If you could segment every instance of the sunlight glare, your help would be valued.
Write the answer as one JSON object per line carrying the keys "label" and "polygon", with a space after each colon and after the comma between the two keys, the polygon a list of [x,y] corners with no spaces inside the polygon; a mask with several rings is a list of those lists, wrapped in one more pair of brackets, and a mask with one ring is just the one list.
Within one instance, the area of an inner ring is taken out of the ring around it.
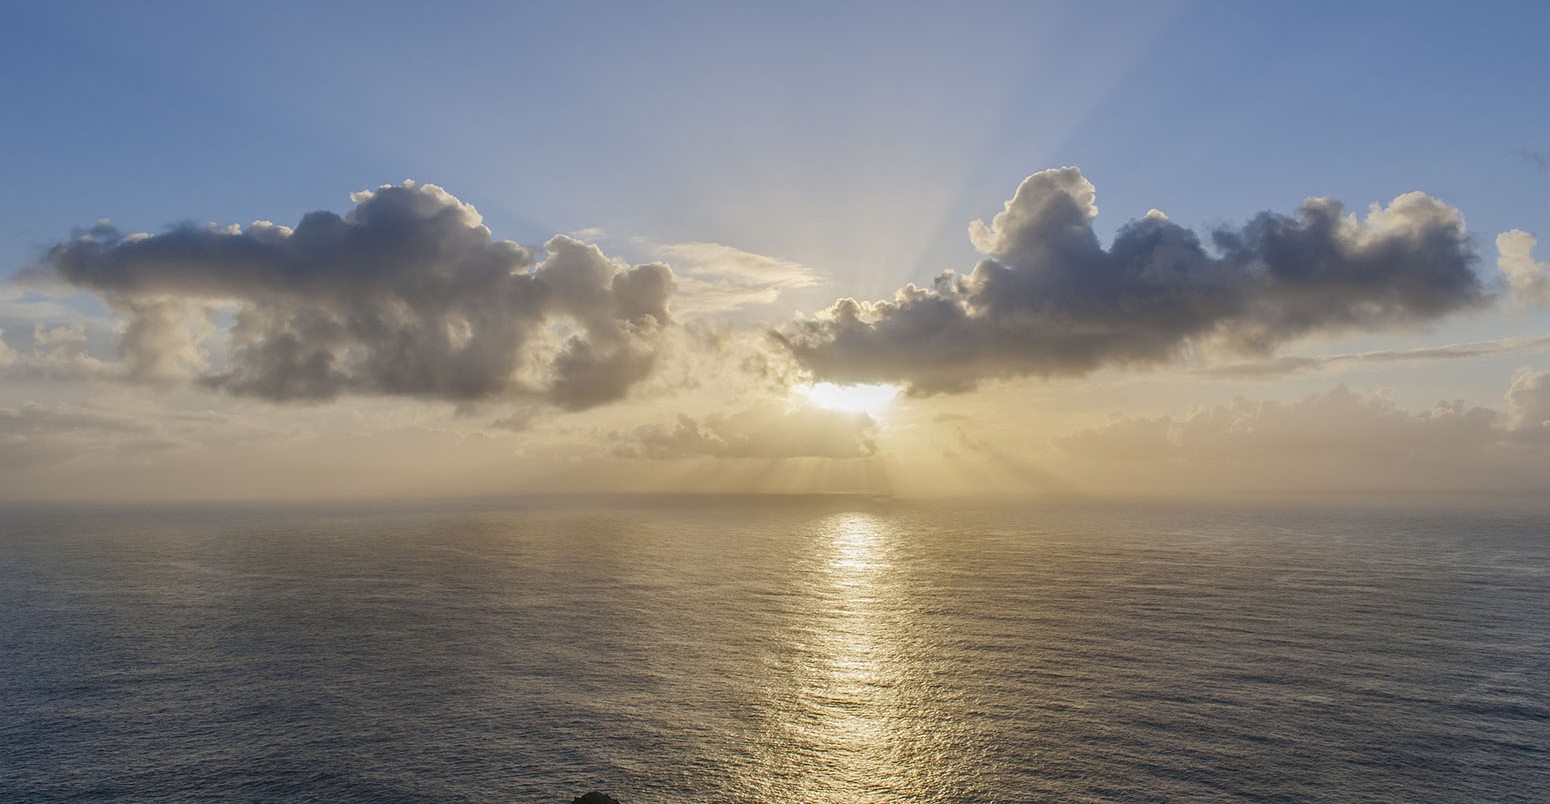
{"label": "sunlight glare", "polygon": [[821,382],[797,389],[809,400],[823,408],[854,413],[865,413],[875,416],[887,409],[900,392],[897,386],[882,384],[841,385],[828,382]]}

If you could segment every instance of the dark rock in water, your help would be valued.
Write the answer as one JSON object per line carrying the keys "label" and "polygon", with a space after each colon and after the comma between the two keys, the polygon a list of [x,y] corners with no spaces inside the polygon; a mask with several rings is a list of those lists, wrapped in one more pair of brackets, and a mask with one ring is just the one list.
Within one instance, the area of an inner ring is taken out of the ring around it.
{"label": "dark rock in water", "polygon": [[620,804],[622,803],[613,798],[600,792],[592,791],[574,799],[572,804]]}

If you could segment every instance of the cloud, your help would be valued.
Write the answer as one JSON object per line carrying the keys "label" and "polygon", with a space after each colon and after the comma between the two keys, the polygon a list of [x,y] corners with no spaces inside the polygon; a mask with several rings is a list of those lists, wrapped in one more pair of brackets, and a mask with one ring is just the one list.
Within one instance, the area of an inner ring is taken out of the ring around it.
{"label": "cloud", "polygon": [[[995,468],[995,485],[1005,486],[1009,484],[1013,489],[1036,490],[1045,493],[1063,493],[1071,491],[1072,487],[1057,475],[1039,464],[998,447],[988,440],[971,436],[961,428],[955,428],[955,439],[957,448],[969,453],[975,454]],[[944,457],[958,457],[955,449],[944,450]],[[936,422],[941,423],[953,420],[936,417]]]}
{"label": "cloud", "polygon": [[1412,412],[1400,408],[1385,391],[1355,392],[1343,385],[1292,403],[1236,397],[1231,404],[1197,408],[1185,416],[1144,417],[1115,414],[1107,423],[1054,439],[1056,446],[1071,456],[1100,461],[1272,461],[1291,457],[1322,461],[1357,459],[1396,459],[1423,456],[1457,457],[1489,448],[1542,441],[1550,430],[1550,371],[1519,373],[1507,394],[1507,411],[1465,406],[1461,401],[1442,401],[1427,410]]}
{"label": "cloud", "polygon": [[1521,148],[1516,151],[1516,155],[1525,162],[1541,170],[1545,170],[1550,169],[1550,158],[1541,152],[1526,148]]}
{"label": "cloud", "polygon": [[717,312],[774,302],[783,291],[822,284],[824,277],[801,263],[757,254],[719,243],[691,242],[661,244],[643,241],[644,245],[658,255],[670,261],[679,277],[678,307],[690,312]]}
{"label": "cloud", "polygon": [[1388,350],[1315,356],[1281,356],[1255,361],[1209,366],[1193,371],[1195,375],[1219,379],[1272,380],[1305,373],[1399,363],[1429,362],[1465,359],[1538,351],[1550,349],[1550,336],[1527,336],[1402,350]]}
{"label": "cloud", "polygon": [[40,323],[34,325],[31,335],[31,351],[20,351],[7,343],[4,330],[0,330],[0,378],[18,381],[65,381],[122,379],[125,375],[122,366],[99,359],[88,354],[87,347],[89,335],[85,326],[78,322],[72,324],[48,325]]}
{"label": "cloud", "polygon": [[1214,231],[1209,250],[1195,234],[1154,211],[1122,227],[1108,250],[1101,247],[1092,225],[1097,212],[1094,187],[1075,167],[1030,175],[991,223],[973,222],[969,239],[985,257],[968,276],[945,272],[927,289],[909,283],[890,301],[840,300],[813,319],[794,322],[772,333],[815,377],[842,382],[901,382],[917,393],[964,391],[991,377],[1080,375],[1108,365],[1165,363],[1196,347],[1223,348],[1241,354],[1267,354],[1285,341],[1308,333],[1366,330],[1423,323],[1490,300],[1473,267],[1475,259],[1460,212],[1422,193],[1407,193],[1359,218],[1331,198],[1308,199],[1295,216],[1263,212],[1241,227]]}
{"label": "cloud", "polygon": [[595,241],[602,240],[608,237],[608,233],[604,228],[595,226],[589,226],[567,233],[569,237],[577,240],[590,241]]}
{"label": "cloud", "polygon": [[515,409],[503,416],[497,418],[489,423],[490,428],[515,432],[521,432],[527,430],[536,422],[542,418],[543,410],[536,406],[528,406]]}
{"label": "cloud", "polygon": [[[541,262],[526,247],[493,238],[475,209],[435,186],[407,182],[353,195],[355,207],[344,217],[325,211],[307,213],[294,229],[260,221],[244,229],[184,225],[156,235],[126,234],[104,222],[47,252],[42,273],[98,295],[127,321],[118,343],[128,378],[151,382],[183,377],[232,393],[279,401],[322,401],[344,394],[405,396],[465,402],[498,398],[537,398],[567,409],[582,409],[617,400],[653,372],[663,342],[674,279],[671,270],[660,264],[621,266],[592,246],[562,235],[548,241]],[[200,345],[222,309],[234,309],[224,368],[213,370]]]}
{"label": "cloud", "polygon": [[170,434],[157,422],[98,408],[60,403],[29,402],[13,407],[0,407],[0,462],[7,471],[29,471],[38,467],[62,463],[88,455],[98,457],[110,455],[124,457],[169,449],[182,445],[184,441]]}
{"label": "cloud", "polygon": [[66,297],[53,297],[10,283],[0,284],[0,325],[30,327],[38,323],[55,323],[63,321],[78,321],[88,317],[69,303],[70,299]]}
{"label": "cloud", "polygon": [[1516,298],[1525,303],[1550,308],[1550,263],[1536,261],[1532,252],[1538,240],[1531,233],[1515,229],[1498,235],[1495,242],[1499,253],[1498,266],[1507,277]]}
{"label": "cloud", "polygon": [[[0,407],[0,496],[7,499],[218,498],[334,497],[360,494],[403,495],[491,493],[510,488],[512,471],[528,471],[532,477],[544,477],[555,464],[515,463],[510,441],[423,425],[422,406],[390,400],[359,400],[357,404],[283,409],[237,405],[254,415],[197,409],[167,409],[167,396],[150,396],[133,389],[110,389],[107,397],[85,404],[31,403]],[[374,412],[362,420],[362,407]]]}
{"label": "cloud", "polygon": [[876,454],[875,423],[866,413],[851,413],[808,406],[792,409],[770,404],[731,414],[713,413],[701,419],[681,414],[674,426],[651,425],[635,429],[627,442],[615,449],[616,456],[632,458],[675,459],[697,457],[773,459],[816,457],[841,459],[866,457]]}
{"label": "cloud", "polygon": [[0,431],[8,435],[25,435],[62,432],[109,433],[143,435],[158,432],[155,424],[112,412],[60,403],[45,404],[29,402],[16,407],[0,407]]}
{"label": "cloud", "polygon": [[1508,403],[1508,423],[1513,432],[1527,440],[1542,440],[1550,438],[1550,371],[1522,371],[1514,377],[1506,396]]}

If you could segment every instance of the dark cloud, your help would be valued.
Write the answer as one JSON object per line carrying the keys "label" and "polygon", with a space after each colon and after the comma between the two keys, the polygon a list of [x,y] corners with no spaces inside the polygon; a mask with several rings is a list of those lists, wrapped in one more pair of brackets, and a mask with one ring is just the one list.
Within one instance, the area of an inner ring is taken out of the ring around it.
{"label": "dark cloud", "polygon": [[[493,240],[474,209],[437,187],[407,182],[354,195],[355,207],[344,217],[325,211],[307,213],[294,229],[261,221],[245,229],[183,226],[155,235],[125,234],[104,223],[48,251],[45,272],[102,296],[127,322],[119,347],[129,377],[142,380],[186,376],[232,393],[276,400],[324,400],[343,394],[396,395],[466,401],[503,397],[534,397],[574,410],[619,399],[652,371],[660,352],[674,278],[665,265],[619,266],[594,247],[561,235],[547,242],[543,260],[515,242]],[[235,308],[224,367],[212,370],[200,350],[200,323],[227,306]]]}
{"label": "dark cloud", "polygon": [[675,426],[653,425],[639,428],[614,453],[622,457],[664,459],[699,457],[773,459],[816,457],[843,459],[866,457],[876,453],[875,422],[866,413],[852,413],[807,406],[792,410],[770,404],[731,414],[715,413],[700,419],[681,414]]}
{"label": "dark cloud", "polygon": [[515,432],[522,432],[528,430],[533,424],[541,419],[543,411],[537,406],[528,406],[511,411],[507,415],[499,417],[489,423],[490,428]]}
{"label": "dark cloud", "polygon": [[971,241],[985,257],[968,276],[945,272],[928,289],[909,284],[891,301],[863,302],[843,298],[815,319],[796,322],[773,334],[816,377],[843,382],[902,382],[918,393],[962,391],[989,377],[1079,375],[1107,365],[1160,363],[1200,346],[1224,347],[1240,353],[1265,354],[1287,339],[1314,332],[1361,330],[1423,322],[1488,301],[1489,295],[1472,268],[1476,260],[1458,211],[1422,193],[1408,193],[1358,219],[1332,199],[1309,199],[1295,216],[1262,213],[1240,228],[1214,231],[1209,249],[1197,236],[1155,211],[1122,227],[1109,249],[1102,248],[1091,224],[1097,212],[1093,185],[1071,167],[1031,175],[989,225],[976,221],[970,228]]}
{"label": "dark cloud", "polygon": [[1525,162],[1541,170],[1545,170],[1550,169],[1550,158],[1538,151],[1526,148],[1521,148],[1516,151],[1516,155]]}

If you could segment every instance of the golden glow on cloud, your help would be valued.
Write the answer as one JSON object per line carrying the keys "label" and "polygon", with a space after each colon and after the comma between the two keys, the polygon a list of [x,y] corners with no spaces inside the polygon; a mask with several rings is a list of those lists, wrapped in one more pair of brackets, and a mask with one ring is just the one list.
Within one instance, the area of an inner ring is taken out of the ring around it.
{"label": "golden glow on cloud", "polygon": [[814,404],[827,409],[877,416],[886,410],[897,396],[900,390],[897,386],[888,384],[872,384],[842,385],[826,382],[822,382],[796,389]]}

